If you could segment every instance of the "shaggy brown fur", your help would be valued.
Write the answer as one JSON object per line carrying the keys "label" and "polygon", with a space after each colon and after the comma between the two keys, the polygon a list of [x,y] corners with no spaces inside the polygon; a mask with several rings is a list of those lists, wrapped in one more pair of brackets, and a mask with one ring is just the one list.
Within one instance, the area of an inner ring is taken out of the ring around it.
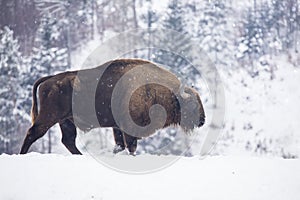
{"label": "shaggy brown fur", "polygon": [[[38,80],[33,87],[32,125],[28,131],[20,152],[22,155],[27,152],[32,143],[44,135],[50,127],[59,122],[62,133],[62,142],[72,154],[81,154],[75,145],[76,131],[76,127],[84,131],[99,127],[112,127],[117,148],[113,149],[115,153],[124,150],[126,146],[130,153],[134,154],[137,144],[137,139],[148,136],[154,133],[154,128],[146,128],[153,123],[163,121],[162,125],[154,125],[155,129],[163,128],[175,124],[182,126],[186,131],[203,125],[205,120],[205,116],[202,104],[199,95],[194,89],[186,87],[182,88],[181,83],[175,75],[148,61],[137,59],[118,59],[106,63],[96,68],[63,73],[52,76],[44,77]],[[145,127],[145,133],[141,133],[140,137],[131,133],[126,133],[126,127],[131,126],[132,121],[139,127]],[[151,107],[154,105],[161,105],[165,111],[166,117],[164,121],[162,114],[155,115],[156,119],[151,119]],[[117,107],[117,114],[122,117],[117,121],[112,109],[113,101]],[[39,86],[39,112],[38,109],[36,93]],[[190,114],[198,119],[189,119]],[[128,105],[126,103],[126,97],[130,97]],[[126,112],[129,112],[129,118]],[[116,99],[114,95],[118,95]]]}

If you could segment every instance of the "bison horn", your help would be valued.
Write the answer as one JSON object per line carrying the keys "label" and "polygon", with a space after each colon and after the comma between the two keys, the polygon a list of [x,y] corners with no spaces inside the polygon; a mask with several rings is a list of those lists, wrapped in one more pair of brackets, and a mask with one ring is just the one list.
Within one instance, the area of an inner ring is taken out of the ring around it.
{"label": "bison horn", "polygon": [[183,85],[181,85],[179,90],[180,94],[180,96],[184,99],[188,99],[191,95],[192,94],[188,93],[186,87]]}

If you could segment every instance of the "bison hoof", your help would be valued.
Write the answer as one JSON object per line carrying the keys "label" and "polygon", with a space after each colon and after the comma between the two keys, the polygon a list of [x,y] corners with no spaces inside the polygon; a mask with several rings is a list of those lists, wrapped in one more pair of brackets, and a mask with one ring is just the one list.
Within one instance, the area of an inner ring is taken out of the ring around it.
{"label": "bison hoof", "polygon": [[132,156],[136,156],[136,154],[137,153],[133,152],[128,153]]}
{"label": "bison hoof", "polygon": [[113,153],[116,154],[124,150],[126,148],[120,145],[115,145],[114,150],[113,148]]}

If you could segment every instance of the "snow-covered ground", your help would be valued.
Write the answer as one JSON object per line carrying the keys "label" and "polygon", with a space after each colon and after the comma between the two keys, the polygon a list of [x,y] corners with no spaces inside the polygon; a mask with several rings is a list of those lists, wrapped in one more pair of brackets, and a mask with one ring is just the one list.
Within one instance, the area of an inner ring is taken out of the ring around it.
{"label": "snow-covered ground", "polygon": [[[0,155],[0,200],[33,200],[37,199],[50,200],[77,200],[84,200],[93,199],[98,200],[133,199],[181,199],[193,199],[197,200],[202,199],[227,199],[234,200],[247,199],[251,200],[260,199],[264,200],[268,199],[277,200],[287,199],[292,200],[296,200],[300,199],[300,192],[299,188],[300,184],[300,160],[296,159],[292,159],[247,157],[208,157],[202,160],[196,157],[188,158],[181,158],[171,166],[160,171],[148,174],[135,175],[117,172],[104,166],[88,156],[79,156],[45,155],[34,153],[24,155]],[[143,159],[143,155],[134,157],[123,155],[119,155],[112,159],[121,159],[125,162],[129,162],[133,159]],[[160,159],[156,156],[151,156],[153,160]]]}

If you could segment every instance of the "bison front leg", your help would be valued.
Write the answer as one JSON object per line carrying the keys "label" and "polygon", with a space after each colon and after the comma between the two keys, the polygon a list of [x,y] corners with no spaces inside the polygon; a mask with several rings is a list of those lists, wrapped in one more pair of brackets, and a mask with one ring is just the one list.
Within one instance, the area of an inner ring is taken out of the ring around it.
{"label": "bison front leg", "polygon": [[139,139],[135,137],[125,133],[123,133],[123,135],[126,147],[128,150],[130,154],[130,155],[134,155],[135,157],[135,152],[137,148],[137,139]]}
{"label": "bison front leg", "polygon": [[123,135],[122,131],[121,131],[117,128],[113,128],[113,132],[115,143],[116,144],[113,150],[114,155],[115,154],[124,150],[125,149],[125,145],[123,137]]}
{"label": "bison front leg", "polygon": [[77,134],[76,128],[73,122],[67,119],[67,120],[64,121],[59,123],[62,133],[62,142],[69,151],[73,154],[83,154],[77,149],[75,141]]}

